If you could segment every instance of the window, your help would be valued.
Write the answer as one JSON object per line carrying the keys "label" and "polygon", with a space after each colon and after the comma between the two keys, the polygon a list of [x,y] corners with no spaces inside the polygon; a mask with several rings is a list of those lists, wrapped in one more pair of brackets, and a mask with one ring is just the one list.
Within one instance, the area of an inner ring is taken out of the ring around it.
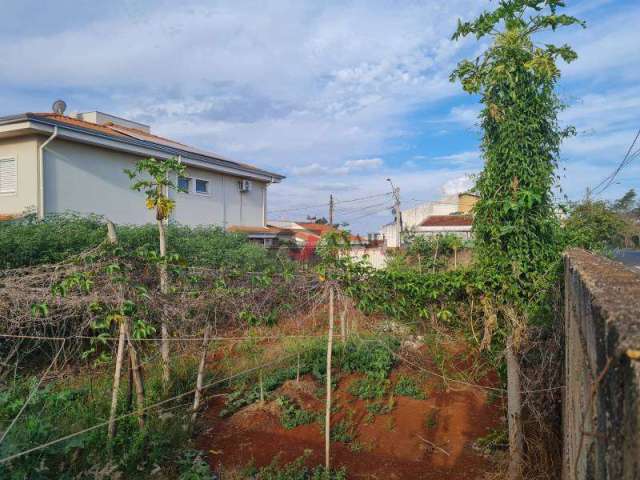
{"label": "window", "polygon": [[178,181],[178,189],[186,193],[190,192],[190,187],[191,179],[187,177],[185,177],[179,176]]}
{"label": "window", "polygon": [[0,194],[7,194],[16,193],[17,189],[17,163],[15,158],[0,158]]}
{"label": "window", "polygon": [[208,194],[208,181],[199,179],[196,179],[195,184],[195,189],[196,193],[203,194]]}

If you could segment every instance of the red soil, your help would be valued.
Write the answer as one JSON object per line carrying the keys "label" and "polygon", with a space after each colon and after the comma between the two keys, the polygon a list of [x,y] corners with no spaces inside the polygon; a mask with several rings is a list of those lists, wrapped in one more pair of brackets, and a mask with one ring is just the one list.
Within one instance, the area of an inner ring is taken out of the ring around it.
{"label": "red soil", "polygon": [[[353,451],[352,446],[333,441],[331,448],[333,468],[346,467],[349,478],[384,479],[480,479],[496,469],[490,460],[475,451],[472,447],[473,442],[501,424],[502,418],[502,406],[488,402],[486,390],[478,387],[469,387],[452,384],[450,391],[444,391],[441,382],[430,381],[425,387],[427,400],[419,400],[403,397],[395,397],[395,405],[391,413],[377,416],[367,422],[366,402],[352,396],[348,391],[349,385],[357,376],[349,376],[341,379],[333,397],[340,410],[332,418],[332,425],[347,417],[356,425],[356,438],[359,451]],[[269,465],[277,455],[282,463],[289,462],[309,452],[308,465],[324,464],[324,435],[318,423],[303,425],[288,431],[281,426],[277,407],[272,401],[263,407],[251,406],[226,419],[222,419],[217,415],[224,405],[224,398],[216,398],[209,405],[202,421],[210,427],[198,438],[198,448],[208,453],[209,462],[215,469],[222,465],[226,468],[243,467],[252,461],[257,466]],[[314,396],[316,385],[308,376],[298,387],[293,381],[282,386],[281,392],[294,399],[306,409],[323,412],[323,401]],[[392,374],[392,380],[403,370],[399,369]],[[434,414],[436,422],[427,421]],[[493,383],[486,378],[482,384]]]}

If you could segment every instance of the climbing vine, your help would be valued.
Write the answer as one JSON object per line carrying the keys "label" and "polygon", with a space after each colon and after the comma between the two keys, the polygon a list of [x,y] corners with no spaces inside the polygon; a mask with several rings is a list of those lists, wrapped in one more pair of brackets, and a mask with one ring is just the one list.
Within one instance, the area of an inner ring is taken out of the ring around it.
{"label": "climbing vine", "polygon": [[573,133],[573,128],[560,128],[556,117],[563,106],[554,90],[560,77],[558,61],[572,62],[578,55],[567,45],[538,45],[531,37],[546,29],[556,30],[559,26],[584,25],[579,19],[556,12],[564,3],[559,0],[530,1],[512,0],[500,2],[498,9],[482,14],[472,22],[459,22],[453,40],[472,35],[479,39],[489,35],[493,43],[479,58],[461,61],[451,76],[451,81],[460,81],[466,92],[480,95],[483,108],[480,116],[483,133],[481,149],[486,163],[475,186],[481,198],[475,208],[474,230],[477,260],[488,291],[492,291],[497,302],[516,305],[527,318],[538,320],[544,316],[548,302],[546,295],[556,279],[560,256],[559,227],[552,200],[552,188],[557,177],[555,172],[562,140]]}

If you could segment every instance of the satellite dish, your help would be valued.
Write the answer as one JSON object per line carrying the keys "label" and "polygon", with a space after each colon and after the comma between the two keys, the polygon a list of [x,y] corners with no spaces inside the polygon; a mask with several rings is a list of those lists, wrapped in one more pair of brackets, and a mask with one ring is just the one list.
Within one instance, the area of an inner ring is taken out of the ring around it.
{"label": "satellite dish", "polygon": [[57,100],[53,103],[52,107],[52,111],[57,114],[62,115],[63,115],[67,107],[67,104],[62,100]]}

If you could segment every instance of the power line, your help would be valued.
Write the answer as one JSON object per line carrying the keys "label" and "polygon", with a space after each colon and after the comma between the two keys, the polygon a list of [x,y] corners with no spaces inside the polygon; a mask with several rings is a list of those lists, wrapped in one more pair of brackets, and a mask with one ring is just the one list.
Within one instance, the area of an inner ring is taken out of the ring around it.
{"label": "power line", "polygon": [[606,177],[597,185],[589,191],[593,194],[599,195],[601,194],[612,185],[616,177],[621,171],[624,167],[628,165],[633,159],[637,157],[640,152],[640,149],[632,154],[633,149],[640,136],[640,127],[633,141],[629,147],[624,157],[618,166],[611,174]]}
{"label": "power line", "polygon": [[[291,212],[305,210],[313,208],[327,207],[327,203],[321,203],[323,204],[309,205],[303,205],[301,206],[283,209],[271,210],[267,213]],[[335,205],[339,204],[356,202],[369,199],[392,195],[388,192],[386,193],[376,194],[363,197],[356,198],[344,200],[334,200]]]}

